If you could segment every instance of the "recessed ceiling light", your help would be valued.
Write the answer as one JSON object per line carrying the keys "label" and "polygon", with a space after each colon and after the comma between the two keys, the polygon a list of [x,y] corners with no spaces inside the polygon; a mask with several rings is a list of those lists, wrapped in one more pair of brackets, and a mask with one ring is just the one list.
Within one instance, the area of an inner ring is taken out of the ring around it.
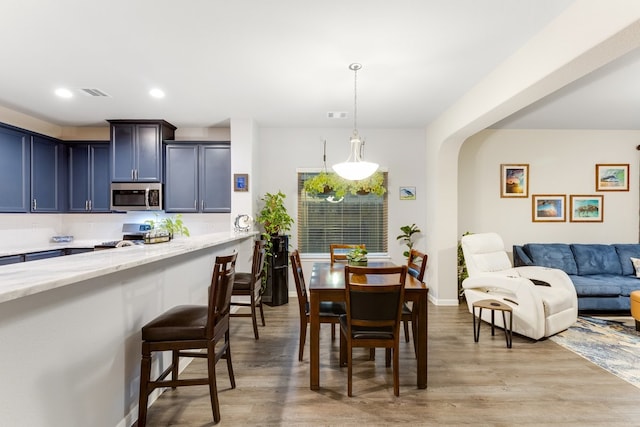
{"label": "recessed ceiling light", "polygon": [[160,99],[165,97],[165,93],[161,89],[155,88],[153,89],[151,89],[149,93],[152,97]]}
{"label": "recessed ceiling light", "polygon": [[74,95],[73,94],[69,89],[63,88],[59,88],[55,90],[55,94],[60,97],[63,98],[70,98]]}

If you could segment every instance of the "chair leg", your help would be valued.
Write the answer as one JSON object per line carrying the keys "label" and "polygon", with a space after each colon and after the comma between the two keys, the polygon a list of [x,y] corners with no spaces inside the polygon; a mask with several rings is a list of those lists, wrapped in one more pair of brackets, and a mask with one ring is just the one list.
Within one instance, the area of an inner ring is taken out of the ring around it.
{"label": "chair leg", "polygon": [[335,340],[335,324],[332,323],[331,326],[331,337],[332,341]]}
{"label": "chair leg", "polygon": [[[172,353],[172,369],[171,373],[172,377],[171,376],[172,380],[176,380],[178,379],[179,369],[179,353],[177,350],[173,350]],[[172,389],[176,390],[176,387],[172,387]]]}
{"label": "chair leg", "polygon": [[251,301],[251,314],[254,332],[254,336],[257,341],[259,339],[259,335],[257,321],[256,305],[255,301]]}
{"label": "chair leg", "polygon": [[304,346],[305,346],[306,340],[307,322],[308,324],[307,319],[300,318],[300,326],[299,347],[299,355],[298,359],[299,361],[303,361]]}
{"label": "chair leg", "polygon": [[208,348],[208,354],[207,358],[208,362],[208,377],[209,381],[210,397],[214,421],[214,423],[220,422],[221,417],[220,413],[218,395],[217,390],[215,366],[216,365],[215,344],[210,344]]}
{"label": "chair leg", "polygon": [[231,388],[234,389],[236,388],[235,378],[232,363],[231,353],[230,346],[230,342],[229,340],[230,334],[228,330],[225,334],[225,341],[226,349],[225,353],[223,357],[227,360],[227,368],[230,380]]}
{"label": "chair leg", "polygon": [[394,390],[394,394],[397,398],[399,395],[399,346],[397,341],[396,345],[393,349],[393,372]]}
{"label": "chair leg", "polygon": [[418,315],[417,311],[414,306],[414,310],[412,312],[412,334],[413,338],[414,348],[415,357],[417,358],[417,335]]}
{"label": "chair leg", "polygon": [[403,319],[404,329],[405,342],[409,342],[409,331],[408,322],[406,319],[404,321]]}
{"label": "chair leg", "polygon": [[144,349],[144,343],[143,345],[140,374],[140,388],[139,401],[138,418],[137,427],[146,427],[146,422],[148,399],[148,382],[150,381],[151,363],[151,353]]}
{"label": "chair leg", "polygon": [[259,306],[261,319],[262,323],[262,326],[266,326],[264,314],[262,301],[260,300]]}
{"label": "chair leg", "polygon": [[386,367],[390,367],[391,365],[391,350],[390,348],[386,348],[385,351],[385,365]]}
{"label": "chair leg", "polygon": [[[350,344],[347,344],[347,355],[348,377],[348,396],[352,398],[352,348]],[[349,341],[348,338],[347,341]]]}

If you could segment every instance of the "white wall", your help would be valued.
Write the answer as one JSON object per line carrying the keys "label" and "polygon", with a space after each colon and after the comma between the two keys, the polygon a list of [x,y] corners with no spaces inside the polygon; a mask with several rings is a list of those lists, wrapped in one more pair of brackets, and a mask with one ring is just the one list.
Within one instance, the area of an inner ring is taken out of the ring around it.
{"label": "white wall", "polygon": [[[468,139],[461,148],[459,161],[458,201],[459,205],[458,226],[459,233],[495,231],[501,235],[509,252],[513,244],[522,244],[530,242],[564,242],[591,243],[638,242],[639,230],[638,208],[639,204],[639,154],[636,148],[640,139],[640,131],[558,130],[485,130]],[[565,194],[567,198],[567,221],[558,223],[532,222],[532,194]],[[500,198],[500,165],[502,164],[529,164],[529,198]],[[630,190],[626,192],[597,192],[595,186],[595,167],[597,163],[630,164]],[[578,223],[569,221],[570,194],[579,195],[604,195],[603,223]]]}
{"label": "white wall", "polygon": [[[399,227],[415,223],[424,230],[426,205],[424,189],[425,176],[424,159],[426,155],[424,130],[408,129],[361,129],[360,133],[366,140],[364,156],[366,160],[379,163],[381,167],[389,172],[388,200],[389,204],[389,238],[388,247],[391,258],[397,262],[405,262],[402,253],[406,247],[395,239],[401,232]],[[327,140],[327,168],[336,163],[346,160],[349,153],[349,137],[352,131],[348,129],[311,129],[263,128],[259,131],[259,143],[256,161],[260,163],[260,191],[258,198],[266,192],[274,193],[279,190],[286,194],[285,203],[293,218],[297,219],[297,168],[321,168],[323,161],[323,140]],[[416,186],[417,201],[399,201],[399,186]],[[297,220],[291,232],[291,247],[297,248]],[[419,234],[414,247],[426,251],[424,235]]]}

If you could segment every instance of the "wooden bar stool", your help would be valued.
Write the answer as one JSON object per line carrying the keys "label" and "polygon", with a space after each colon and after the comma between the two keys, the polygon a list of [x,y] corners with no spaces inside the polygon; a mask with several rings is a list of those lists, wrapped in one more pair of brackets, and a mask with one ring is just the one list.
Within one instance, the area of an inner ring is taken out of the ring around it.
{"label": "wooden bar stool", "polygon": [[[495,311],[497,310],[502,312],[503,322],[507,348],[512,348],[512,329],[513,315],[511,307],[499,301],[492,299],[486,299],[484,300],[477,301],[472,304],[473,310],[474,340],[475,342],[479,342],[480,325],[482,321],[482,310],[487,309],[491,310],[491,331],[493,337],[495,334]],[[506,317],[505,312],[508,312],[510,320],[509,322],[509,326],[507,327]],[[479,308],[477,327],[476,326],[476,308]]]}

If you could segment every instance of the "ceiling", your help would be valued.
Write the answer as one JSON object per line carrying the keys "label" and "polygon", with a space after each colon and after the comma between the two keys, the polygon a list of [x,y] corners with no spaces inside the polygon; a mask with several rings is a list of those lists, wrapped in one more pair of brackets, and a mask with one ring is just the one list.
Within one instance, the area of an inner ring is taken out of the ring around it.
{"label": "ceiling", "polygon": [[[358,126],[365,128],[423,128],[572,3],[568,0],[326,0],[322,1],[302,0],[112,0],[108,2],[89,2],[85,0],[23,0],[3,5],[0,52],[0,105],[61,126],[105,126],[107,119],[164,119],[179,127],[227,126],[229,118],[253,118],[260,127],[352,127],[355,74],[347,67],[354,61],[364,65],[358,73]],[[632,77],[640,74],[640,54],[634,52],[495,125],[501,127],[536,128],[637,128],[638,100],[632,99],[633,91],[620,89],[637,87]],[[53,94],[56,87],[70,88],[75,96],[63,100]],[[147,92],[156,86],[167,93],[164,99],[152,99]],[[327,119],[327,112],[348,112],[347,119]],[[106,97],[87,96],[81,88],[104,91]]]}

